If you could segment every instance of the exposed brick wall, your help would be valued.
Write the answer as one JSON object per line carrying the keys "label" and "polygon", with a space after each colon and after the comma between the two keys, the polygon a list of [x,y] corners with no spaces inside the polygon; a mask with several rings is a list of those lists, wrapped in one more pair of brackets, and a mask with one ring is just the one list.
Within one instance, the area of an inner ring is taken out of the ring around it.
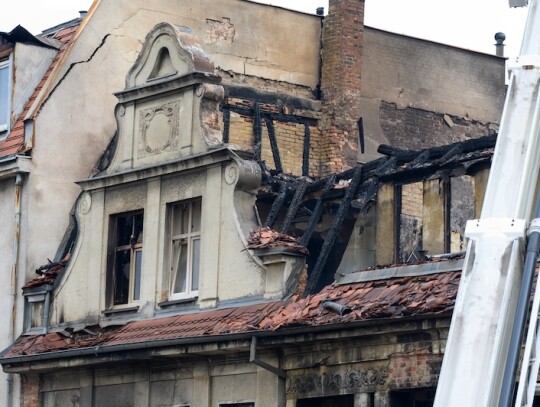
{"label": "exposed brick wall", "polygon": [[420,349],[407,354],[396,354],[391,356],[388,371],[388,388],[393,390],[396,389],[405,389],[427,387],[436,386],[442,362],[442,356],[433,354],[427,349]]}
{"label": "exposed brick wall", "polygon": [[[302,123],[287,122],[275,120],[273,124],[282,167],[284,173],[300,176],[302,172],[302,163],[305,129]],[[230,116],[229,143],[232,147],[247,151],[253,151],[254,146],[253,117],[231,111]],[[310,157],[309,174],[312,178],[320,176],[321,158],[321,131],[316,125],[310,125],[310,146],[309,151]],[[269,169],[276,169],[272,153],[266,124],[262,122],[262,142],[261,159],[266,162]],[[240,99],[230,98],[227,102],[229,106],[235,106],[250,109],[252,101]],[[281,107],[271,104],[260,104],[260,112],[268,112],[277,113]],[[312,112],[312,116],[317,114]],[[221,122],[223,126],[223,118]]]}
{"label": "exposed brick wall", "polygon": [[410,184],[406,184],[402,186],[402,190],[401,213],[407,215],[418,218],[422,218],[423,204],[423,183],[421,182]]}
{"label": "exposed brick wall", "polygon": [[323,169],[324,173],[341,171],[356,164],[358,153],[358,135],[357,122],[360,116],[360,98],[363,44],[364,22],[364,0],[329,0],[329,13],[323,23],[321,87],[323,104],[323,113],[322,128],[324,136],[323,155]]}
{"label": "exposed brick wall", "polygon": [[496,127],[492,124],[484,123],[414,108],[399,109],[396,105],[391,103],[381,102],[380,113],[380,125],[390,145],[411,149],[418,149],[449,144],[455,142],[487,135],[495,132]]}
{"label": "exposed brick wall", "polygon": [[33,374],[29,374],[27,375],[22,375],[21,379],[22,383],[22,407],[39,407],[39,375]]}

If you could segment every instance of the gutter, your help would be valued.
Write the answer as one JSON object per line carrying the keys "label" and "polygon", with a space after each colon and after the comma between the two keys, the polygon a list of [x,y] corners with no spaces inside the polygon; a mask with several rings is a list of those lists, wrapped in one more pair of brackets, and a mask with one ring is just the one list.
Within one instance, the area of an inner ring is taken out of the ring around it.
{"label": "gutter", "polygon": [[[175,346],[181,346],[242,340],[251,343],[255,337],[260,339],[264,338],[268,339],[293,335],[324,333],[344,329],[350,330],[356,328],[375,326],[379,327],[385,323],[394,323],[445,318],[451,318],[451,313],[410,316],[395,318],[385,318],[348,322],[318,326],[304,326],[271,331],[250,331],[239,333],[209,336],[164,339],[137,343],[99,346],[54,352],[5,358],[0,357],[0,364],[5,368],[12,364],[29,363],[41,361],[49,361],[70,358],[89,356],[96,357],[118,352],[142,350]],[[11,346],[1,353],[6,353],[13,347]],[[265,345],[274,345],[274,343],[266,343]],[[377,333],[384,333],[383,329]]]}

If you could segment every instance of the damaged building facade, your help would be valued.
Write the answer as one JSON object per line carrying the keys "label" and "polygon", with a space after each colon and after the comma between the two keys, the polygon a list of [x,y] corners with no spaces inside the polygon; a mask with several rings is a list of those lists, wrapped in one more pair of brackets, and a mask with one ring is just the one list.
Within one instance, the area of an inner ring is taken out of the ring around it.
{"label": "damaged building facade", "polygon": [[[32,97],[23,103],[24,111],[13,110],[11,123],[0,143],[2,219],[22,231],[17,243],[14,305],[13,336],[6,337],[1,362],[7,375],[5,390],[24,406],[354,406],[429,405],[436,384],[462,261],[464,220],[479,214],[504,94],[504,59],[363,27],[363,1],[332,0],[328,16],[309,15],[242,0],[179,2],[150,1],[142,8],[126,1],[96,0],[85,18],[48,34],[60,36],[47,71],[35,68]],[[1,233],[9,249],[10,256],[14,235]],[[12,204],[18,192],[23,200],[19,209]],[[13,275],[11,262],[2,272]]]}

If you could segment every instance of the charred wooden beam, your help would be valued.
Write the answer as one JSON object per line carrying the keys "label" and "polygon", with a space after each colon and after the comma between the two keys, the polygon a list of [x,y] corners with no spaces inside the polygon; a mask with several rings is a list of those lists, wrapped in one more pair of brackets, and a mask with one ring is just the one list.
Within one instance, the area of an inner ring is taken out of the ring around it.
{"label": "charred wooden beam", "polygon": [[407,169],[411,169],[416,167],[424,163],[428,160],[430,159],[430,154],[429,150],[424,150],[413,160],[408,163],[405,168]]}
{"label": "charred wooden beam", "polygon": [[363,185],[358,189],[362,192],[356,194],[355,200],[351,201],[351,206],[356,209],[363,211],[367,208],[377,195],[378,189],[380,182],[378,179],[372,179],[367,185]]}
{"label": "charred wooden beam", "polygon": [[[478,138],[454,143],[444,146],[430,148],[425,151],[429,151],[429,152],[432,159],[439,159],[449,152],[457,146],[460,146],[462,153],[468,153],[479,150],[491,148],[495,146],[497,135],[494,134]],[[403,164],[414,160],[420,153],[417,151],[403,150],[383,144],[378,147],[378,152],[385,155],[394,156],[398,158],[398,164]]]}
{"label": "charred wooden beam", "polygon": [[[318,120],[314,118],[307,117],[297,116],[291,114],[287,114],[280,112],[268,112],[264,111],[266,112],[261,112],[261,116],[268,118],[274,121],[278,121],[286,123],[292,123],[307,124],[311,126],[317,126]],[[254,107],[250,108],[232,105],[225,106],[232,111],[241,115],[249,117],[254,117],[255,110]]]}
{"label": "charred wooden beam", "polygon": [[325,239],[315,265],[310,274],[306,288],[303,294],[304,297],[314,292],[315,288],[325,266],[329,255],[333,247],[346,215],[349,210],[351,202],[355,195],[358,187],[362,178],[362,167],[356,167],[352,180],[348,187],[344,197],[334,218],[330,229]]}
{"label": "charred wooden beam", "polygon": [[286,198],[288,189],[286,183],[282,182],[280,185],[280,191],[278,195],[274,201],[269,214],[266,220],[265,225],[267,227],[272,228],[279,216],[279,214],[282,208]]}
{"label": "charred wooden beam", "polygon": [[302,202],[308,184],[307,181],[304,181],[299,183],[297,187],[294,195],[280,230],[281,234],[282,233],[286,235],[293,221]]}
{"label": "charred wooden beam", "polygon": [[300,244],[307,247],[316,226],[320,219],[323,212],[323,201],[325,196],[334,184],[335,180],[335,175],[331,175],[331,176],[327,178],[324,188],[316,203],[315,207],[312,213],[307,227],[303,235],[300,240]]}
{"label": "charred wooden beam", "polygon": [[254,152],[255,160],[260,163],[261,162],[262,144],[262,126],[261,121],[260,106],[258,102],[254,102],[254,120],[253,124],[254,144]]}
{"label": "charred wooden beam", "polygon": [[462,144],[458,144],[456,145],[455,145],[438,160],[438,164],[440,165],[444,165],[458,154],[462,153],[463,151],[463,146]]}
{"label": "charred wooden beam", "polygon": [[310,129],[308,124],[304,124],[304,136],[303,151],[302,174],[304,176],[309,176],[309,155],[311,142],[310,139]]}
{"label": "charred wooden beam", "polygon": [[290,108],[303,110],[320,111],[320,102],[291,95],[282,93],[271,92],[257,89],[253,87],[249,87],[229,84],[223,84],[225,92],[225,96],[240,99],[256,100],[261,103],[265,103],[277,105],[284,105]]}
{"label": "charred wooden beam", "polygon": [[363,155],[365,152],[365,141],[364,128],[363,119],[364,118],[360,117],[357,122],[359,138],[360,151]]}
{"label": "charred wooden beam", "polygon": [[392,157],[383,163],[377,168],[376,169],[373,174],[374,177],[379,177],[383,175],[388,171],[394,169],[397,163],[397,159],[396,157]]}
{"label": "charred wooden beam", "polygon": [[223,121],[224,125],[223,136],[223,143],[227,144],[229,143],[230,125],[230,109],[224,107],[223,110]]}
{"label": "charred wooden beam", "polygon": [[283,172],[281,160],[279,150],[275,133],[275,129],[272,120],[267,117],[265,120],[268,133],[271,150],[273,157],[274,162],[276,171],[279,173]]}

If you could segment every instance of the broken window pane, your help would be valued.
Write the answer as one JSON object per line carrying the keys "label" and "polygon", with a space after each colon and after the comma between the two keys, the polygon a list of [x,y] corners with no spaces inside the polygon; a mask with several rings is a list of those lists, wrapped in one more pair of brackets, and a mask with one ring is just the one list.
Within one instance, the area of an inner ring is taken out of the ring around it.
{"label": "broken window pane", "polygon": [[140,299],[140,290],[142,274],[142,252],[143,230],[143,213],[130,213],[132,214],[118,215],[114,219],[116,230],[116,239],[114,251],[115,256],[112,275],[113,291],[113,305],[118,305],[127,304],[132,301],[136,301]]}
{"label": "broken window pane", "polygon": [[129,294],[129,280],[130,274],[131,256],[130,249],[118,251],[116,255],[115,278],[115,289],[114,304],[124,304],[128,302]]}

